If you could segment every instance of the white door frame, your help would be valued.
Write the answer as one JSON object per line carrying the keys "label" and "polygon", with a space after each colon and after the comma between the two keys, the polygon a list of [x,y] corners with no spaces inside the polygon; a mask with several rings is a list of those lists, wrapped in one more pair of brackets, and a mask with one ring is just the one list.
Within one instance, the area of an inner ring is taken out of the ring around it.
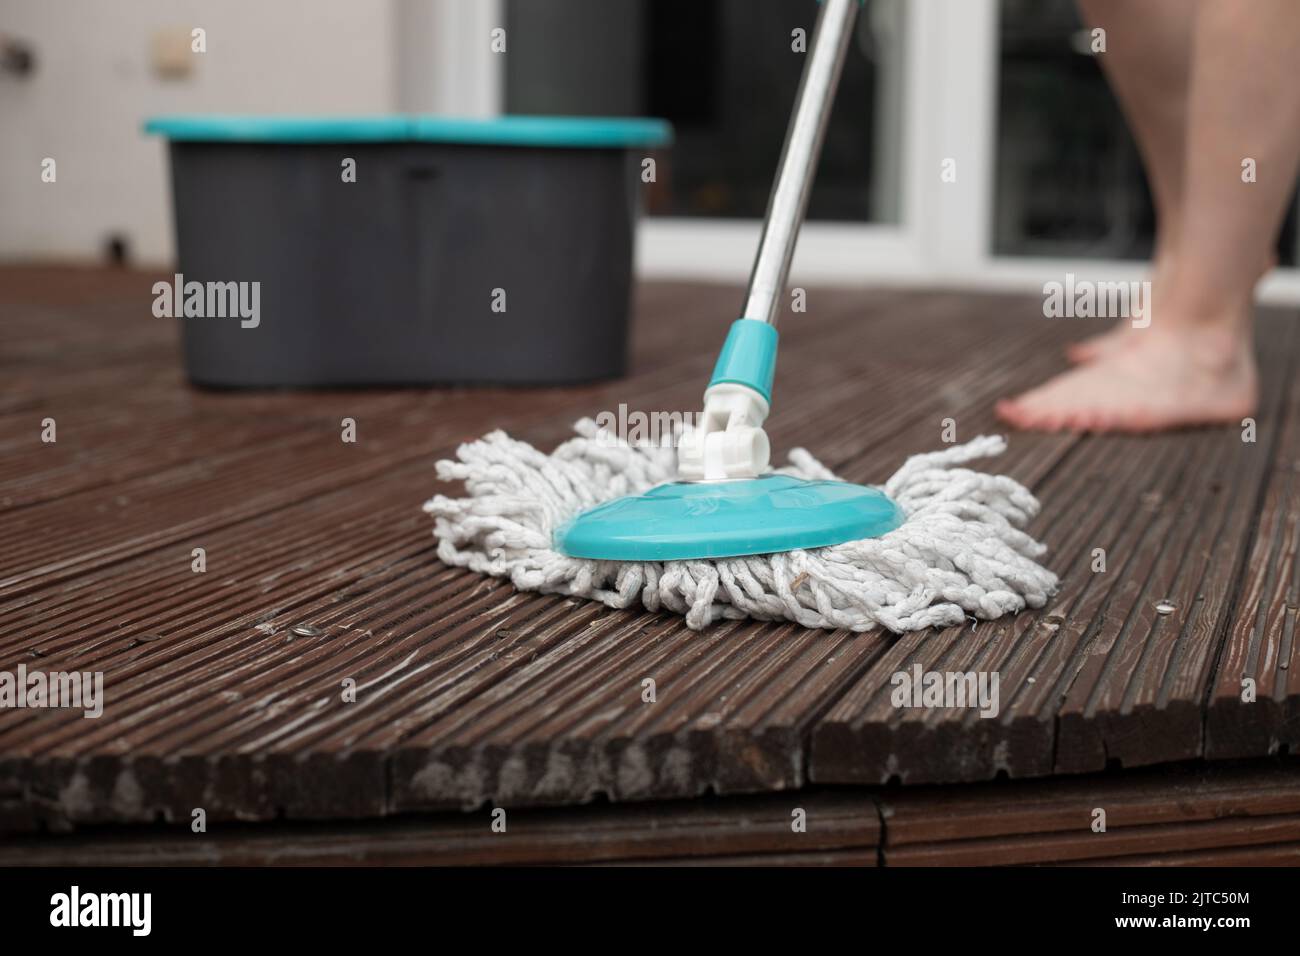
{"label": "white door frame", "polygon": [[[900,222],[893,224],[808,222],[802,229],[791,282],[816,281],[856,284],[939,282],[967,275],[982,275],[988,270],[997,73],[990,59],[997,50],[998,0],[893,0],[902,4],[903,73],[900,136],[897,160]],[[755,221],[657,217],[645,220],[639,236],[638,271],[645,276],[744,279],[757,246],[760,224]],[[944,181],[941,175],[946,160],[955,163],[956,181]]]}

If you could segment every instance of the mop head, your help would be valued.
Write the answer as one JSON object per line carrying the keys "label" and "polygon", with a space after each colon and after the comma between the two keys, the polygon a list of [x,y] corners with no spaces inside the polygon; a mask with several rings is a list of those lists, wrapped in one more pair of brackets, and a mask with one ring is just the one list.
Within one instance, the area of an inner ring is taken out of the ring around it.
{"label": "mop head", "polygon": [[[961,623],[969,616],[988,620],[1043,604],[1057,587],[1058,577],[1036,562],[1046,548],[1020,529],[1038,512],[1038,502],[1028,490],[1010,478],[981,473],[959,466],[1006,450],[1003,437],[986,436],[937,452],[912,456],[883,487],[907,515],[905,523],[882,536],[823,548],[709,560],[626,562],[571,558],[553,549],[552,532],[579,512],[619,496],[638,493],[677,477],[674,448],[632,446],[584,419],[574,426],[578,435],[547,455],[498,431],[459,447],[456,461],[437,462],[439,479],[465,482],[467,498],[434,497],[423,506],[434,518],[439,557],[443,562],[510,580],[519,589],[593,599],[618,609],[643,604],[647,610],[679,612],[696,631],[722,618],[788,619],[806,627],[867,630],[879,625],[897,633]],[[834,479],[834,475],[803,449],[794,449],[781,472],[808,479]]]}

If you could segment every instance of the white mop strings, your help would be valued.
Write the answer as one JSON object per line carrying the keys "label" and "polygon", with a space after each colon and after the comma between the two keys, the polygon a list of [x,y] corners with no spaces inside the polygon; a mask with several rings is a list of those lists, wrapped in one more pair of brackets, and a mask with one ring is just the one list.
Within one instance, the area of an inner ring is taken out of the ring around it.
{"label": "white mop strings", "polygon": [[[516,588],[594,599],[617,609],[641,603],[650,611],[665,609],[684,615],[689,628],[700,630],[719,618],[787,619],[809,627],[866,630],[880,624],[896,633],[961,623],[970,615],[986,620],[1044,604],[1059,584],[1056,575],[1036,562],[1046,548],[1020,529],[1038,512],[1038,500],[1015,480],[958,467],[971,460],[1001,454],[1007,445],[1001,436],[984,436],[944,450],[910,457],[883,487],[908,516],[900,527],[880,537],[825,548],[711,560],[620,562],[570,558],[552,548],[552,531],[579,512],[612,498],[642,491],[675,477],[675,452],[672,448],[632,446],[584,419],[575,424],[576,436],[547,455],[498,431],[457,448],[457,459],[437,462],[439,479],[464,481],[467,497],[434,496],[423,508],[434,517],[441,561],[510,580]],[[794,449],[783,472],[811,480],[835,477],[804,449]]]}

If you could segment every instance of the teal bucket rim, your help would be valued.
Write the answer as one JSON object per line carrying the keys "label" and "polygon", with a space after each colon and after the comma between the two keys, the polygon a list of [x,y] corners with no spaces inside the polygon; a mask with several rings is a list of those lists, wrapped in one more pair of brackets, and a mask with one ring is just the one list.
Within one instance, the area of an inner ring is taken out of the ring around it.
{"label": "teal bucket rim", "polygon": [[268,115],[195,114],[154,116],[144,121],[144,132],[183,142],[261,143],[405,142],[562,148],[651,148],[670,145],[674,137],[671,125],[663,120],[639,117],[589,117],[510,115],[487,118],[411,115],[313,117]]}

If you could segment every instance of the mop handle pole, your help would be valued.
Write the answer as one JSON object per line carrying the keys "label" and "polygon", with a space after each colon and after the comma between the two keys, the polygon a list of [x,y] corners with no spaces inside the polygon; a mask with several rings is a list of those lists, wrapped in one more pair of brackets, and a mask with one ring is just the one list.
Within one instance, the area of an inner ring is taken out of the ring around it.
{"label": "mop handle pole", "polygon": [[804,69],[767,212],[742,317],[775,325],[778,302],[784,289],[833,102],[860,0],[824,0],[816,23],[812,47]]}

